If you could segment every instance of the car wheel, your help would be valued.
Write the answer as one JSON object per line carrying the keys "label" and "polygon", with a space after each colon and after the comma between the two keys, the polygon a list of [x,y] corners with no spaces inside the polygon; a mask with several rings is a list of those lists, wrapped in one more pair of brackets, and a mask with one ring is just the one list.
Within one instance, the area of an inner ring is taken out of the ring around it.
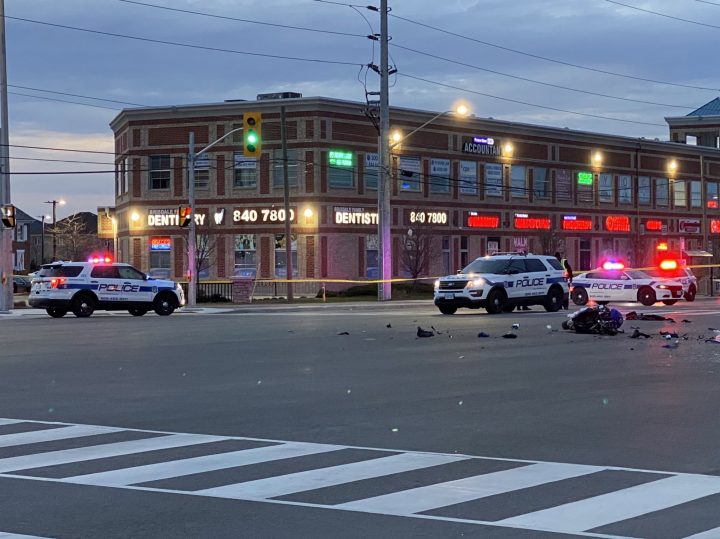
{"label": "car wheel", "polygon": [[443,315],[453,315],[457,311],[457,307],[451,306],[439,306],[438,308]]}
{"label": "car wheel", "polygon": [[504,306],[505,302],[505,295],[501,290],[495,289],[490,292],[487,298],[486,311],[490,314],[499,314],[502,310]]}
{"label": "car wheel", "polygon": [[167,316],[171,315],[174,311],[176,307],[176,301],[173,297],[168,294],[161,294],[154,300],[153,308],[156,313],[161,316]]}
{"label": "car wheel", "polygon": [[695,300],[696,294],[696,289],[693,285],[684,296],[684,297],[686,301],[691,302]]}
{"label": "car wheel", "polygon": [[653,289],[647,286],[645,286],[640,288],[638,292],[638,300],[642,305],[647,306],[652,306],[657,300],[656,295]]}
{"label": "car wheel", "polygon": [[47,308],[46,311],[51,317],[56,318],[61,318],[67,314],[67,309],[59,308]]}
{"label": "car wheel", "polygon": [[514,311],[516,307],[515,305],[509,305],[507,304],[502,307],[502,312],[506,313],[510,313]]}
{"label": "car wheel", "polygon": [[96,302],[94,298],[88,294],[78,294],[73,299],[71,303],[71,310],[76,317],[87,317],[91,316],[96,308]]}
{"label": "car wheel", "polygon": [[676,304],[678,300],[663,300],[662,303],[669,306]]}
{"label": "car wheel", "polygon": [[147,313],[147,309],[139,308],[131,308],[127,311],[133,316],[142,316],[146,314]]}
{"label": "car wheel", "polygon": [[556,287],[552,287],[548,292],[544,306],[545,310],[549,312],[557,312],[562,308],[564,295],[562,290]]}
{"label": "car wheel", "polygon": [[579,306],[583,306],[587,304],[589,299],[587,293],[585,289],[581,287],[577,287],[572,290],[571,294],[571,298],[574,304]]}

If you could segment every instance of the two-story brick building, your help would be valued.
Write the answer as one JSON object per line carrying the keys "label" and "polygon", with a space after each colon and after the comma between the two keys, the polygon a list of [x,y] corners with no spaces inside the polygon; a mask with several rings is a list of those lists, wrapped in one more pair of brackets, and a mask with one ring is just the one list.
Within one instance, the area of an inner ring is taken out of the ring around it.
{"label": "two-story brick building", "polygon": [[[713,148],[524,124],[477,117],[458,118],[446,114],[410,137],[392,151],[392,188],[393,273],[399,277],[408,273],[401,263],[404,239],[409,230],[432,236],[433,251],[427,275],[449,274],[477,256],[498,251],[563,251],[575,268],[590,268],[609,253],[624,258],[631,264],[643,264],[661,239],[677,250],[712,250],[720,233],[720,150]],[[376,277],[377,273],[377,132],[360,103],[320,97],[313,97],[129,109],[123,110],[111,123],[116,142],[116,216],[119,258],[155,275],[185,276],[187,230],[177,227],[176,208],[187,203],[187,158],[189,132],[194,132],[198,150],[241,125],[243,112],[262,112],[262,157],[255,159],[241,155],[241,132],[231,135],[195,164],[198,234],[208,253],[199,278],[224,278],[242,274],[269,278],[285,276],[283,173],[280,134],[280,104],[286,106],[294,274],[311,279]],[[393,107],[391,111],[391,128],[408,133],[434,116],[433,112]]]}

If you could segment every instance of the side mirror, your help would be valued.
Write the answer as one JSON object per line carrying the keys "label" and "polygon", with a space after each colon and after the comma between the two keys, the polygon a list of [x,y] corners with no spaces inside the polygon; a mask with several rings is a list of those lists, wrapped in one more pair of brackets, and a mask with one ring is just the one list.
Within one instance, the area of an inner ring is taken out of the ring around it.
{"label": "side mirror", "polygon": [[462,274],[462,270],[460,269],[456,271],[456,274]]}

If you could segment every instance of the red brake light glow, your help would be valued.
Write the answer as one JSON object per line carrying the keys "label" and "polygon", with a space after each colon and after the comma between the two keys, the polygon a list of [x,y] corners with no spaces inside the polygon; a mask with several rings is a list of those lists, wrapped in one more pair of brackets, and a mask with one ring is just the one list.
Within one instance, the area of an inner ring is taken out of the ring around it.
{"label": "red brake light glow", "polygon": [[51,288],[56,289],[65,284],[67,279],[63,278],[52,278],[50,282]]}
{"label": "red brake light glow", "polygon": [[608,270],[622,270],[626,267],[625,266],[624,264],[620,262],[611,261],[607,261],[602,265],[603,269]]}
{"label": "red brake light glow", "polygon": [[665,270],[673,270],[677,269],[678,265],[678,264],[676,260],[662,260],[659,265],[660,269]]}

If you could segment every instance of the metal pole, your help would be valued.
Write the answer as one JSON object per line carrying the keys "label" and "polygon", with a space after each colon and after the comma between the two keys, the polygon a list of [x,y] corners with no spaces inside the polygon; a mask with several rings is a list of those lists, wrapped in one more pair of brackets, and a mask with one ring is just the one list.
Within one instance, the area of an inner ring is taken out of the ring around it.
{"label": "metal pole", "polygon": [[56,261],[56,249],[57,245],[56,238],[56,208],[58,201],[53,200],[51,201],[52,207],[53,230],[52,233],[53,244],[52,257],[52,262]]}
{"label": "metal pole", "polygon": [[[0,205],[9,204],[11,200],[9,157],[9,122],[7,84],[7,61],[5,26],[5,11],[4,0],[0,0],[0,121],[1,125],[0,134],[0,166],[1,170],[0,183]],[[0,226],[0,312],[8,312],[12,310],[13,306],[12,277],[12,229]]]}
{"label": "metal pole", "polygon": [[283,168],[284,194],[285,228],[286,258],[287,299],[291,303],[293,300],[293,293],[292,278],[293,274],[291,224],[289,200],[289,176],[288,171],[287,138],[286,111],[285,106],[281,106],[281,137]]}
{"label": "metal pole", "polygon": [[189,226],[188,239],[188,272],[189,276],[188,293],[188,299],[187,303],[190,308],[196,306],[196,290],[197,286],[196,263],[196,234],[195,211],[195,181],[194,177],[195,167],[195,137],[194,132],[189,132],[189,139],[188,168],[188,193],[191,218]]}
{"label": "metal pole", "polygon": [[382,281],[378,288],[378,300],[390,300],[392,296],[391,280],[392,276],[392,255],[391,212],[390,204],[391,188],[389,130],[389,103],[388,28],[388,0],[381,0],[380,5],[381,34],[380,45],[381,64],[380,69],[380,116],[379,155],[378,216],[378,262]]}
{"label": "metal pole", "polygon": [[42,229],[41,230],[41,258],[40,265],[44,264],[44,249],[45,245],[44,241],[45,229],[45,220],[46,216],[44,214],[41,218]]}

